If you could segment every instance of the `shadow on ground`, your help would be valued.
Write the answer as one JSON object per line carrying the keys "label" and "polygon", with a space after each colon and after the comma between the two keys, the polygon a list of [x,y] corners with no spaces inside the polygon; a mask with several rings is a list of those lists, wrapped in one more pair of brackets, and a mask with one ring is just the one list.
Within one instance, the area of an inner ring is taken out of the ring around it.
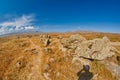
{"label": "shadow on ground", "polygon": [[78,80],[91,80],[92,76],[93,78],[93,73],[91,72],[89,72],[90,68],[90,66],[88,65],[83,65],[83,69],[80,70],[77,74],[78,78],[79,76]]}

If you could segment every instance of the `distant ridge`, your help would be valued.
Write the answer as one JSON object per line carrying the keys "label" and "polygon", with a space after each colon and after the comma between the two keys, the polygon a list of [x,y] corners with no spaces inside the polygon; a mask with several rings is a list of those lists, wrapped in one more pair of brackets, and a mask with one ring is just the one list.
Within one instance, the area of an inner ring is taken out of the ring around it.
{"label": "distant ridge", "polygon": [[0,37],[5,36],[18,35],[28,34],[37,33],[44,33],[42,31],[38,30],[24,30],[20,31],[16,31],[4,34],[0,35]]}
{"label": "distant ridge", "polygon": [[100,31],[88,30],[76,30],[72,31],[68,31],[68,32],[77,33],[109,33],[116,34],[120,34],[120,33],[110,32],[104,32]]}

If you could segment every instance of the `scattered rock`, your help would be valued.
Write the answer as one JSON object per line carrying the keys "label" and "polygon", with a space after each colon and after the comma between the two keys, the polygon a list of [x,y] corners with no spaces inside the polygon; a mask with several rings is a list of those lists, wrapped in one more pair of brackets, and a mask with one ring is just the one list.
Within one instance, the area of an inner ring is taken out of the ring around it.
{"label": "scattered rock", "polygon": [[71,49],[76,49],[76,47],[77,47],[79,43],[82,43],[80,42],[87,40],[85,38],[78,34],[70,36],[70,38],[64,38],[61,40],[61,44],[62,44],[64,48]]}
{"label": "scattered rock", "polygon": [[24,61],[17,61],[16,66],[16,67],[20,69],[25,67],[27,63]]}
{"label": "scattered rock", "polygon": [[20,67],[22,63],[20,61],[16,63],[16,66],[19,68]]}
{"label": "scattered rock", "polygon": [[38,54],[38,50],[37,52],[36,48],[34,48],[30,50],[32,53],[33,54]]}
{"label": "scattered rock", "polygon": [[62,52],[66,52],[67,50],[67,48],[64,48],[63,45],[59,45],[59,48]]}
{"label": "scattered rock", "polygon": [[50,39],[48,38],[47,37],[44,41],[44,46],[48,46],[50,43]]}
{"label": "scattered rock", "polygon": [[52,63],[56,60],[54,58],[50,58],[49,61],[50,62]]}
{"label": "scattered rock", "polygon": [[45,52],[49,52],[49,49],[48,48],[44,48]]}
{"label": "scattered rock", "polygon": [[98,80],[98,76],[100,75],[96,74],[95,74],[92,79],[94,80]]}
{"label": "scattered rock", "polygon": [[49,64],[45,64],[44,67],[44,71],[48,71],[50,69],[50,65]]}
{"label": "scattered rock", "polygon": [[58,35],[58,39],[62,39],[63,38],[62,35]]}
{"label": "scattered rock", "polygon": [[60,72],[57,72],[56,75],[58,78],[60,76]]}
{"label": "scattered rock", "polygon": [[53,53],[51,48],[44,48],[44,49],[47,55],[49,53]]}
{"label": "scattered rock", "polygon": [[51,37],[48,33],[47,38],[51,38]]}
{"label": "scattered rock", "polygon": [[66,47],[70,46],[70,40],[68,38],[64,38],[61,40],[61,45],[62,43],[63,47],[68,48]]}
{"label": "scattered rock", "polygon": [[43,73],[44,78],[47,80],[53,80],[50,78],[50,74],[46,72],[47,73]]}
{"label": "scattered rock", "polygon": [[44,38],[50,38],[50,35],[48,34],[46,34],[41,36]]}
{"label": "scattered rock", "polygon": [[69,61],[68,57],[66,57],[65,60],[67,63]]}
{"label": "scattered rock", "polygon": [[18,44],[18,47],[26,47],[30,46],[30,43],[28,42],[22,42]]}
{"label": "scattered rock", "polygon": [[69,38],[71,42],[79,41],[80,42],[87,40],[82,36],[78,34],[70,36],[70,38]]}

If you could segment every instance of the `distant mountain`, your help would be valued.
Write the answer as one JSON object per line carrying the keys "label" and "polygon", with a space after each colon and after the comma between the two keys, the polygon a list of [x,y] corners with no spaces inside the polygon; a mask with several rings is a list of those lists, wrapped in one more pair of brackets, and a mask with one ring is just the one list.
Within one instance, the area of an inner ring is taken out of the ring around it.
{"label": "distant mountain", "polygon": [[42,30],[41,32],[38,28],[38,30],[26,30],[16,31],[4,34],[0,35],[0,37],[4,36],[15,35],[17,35],[27,34],[36,33],[42,33]]}

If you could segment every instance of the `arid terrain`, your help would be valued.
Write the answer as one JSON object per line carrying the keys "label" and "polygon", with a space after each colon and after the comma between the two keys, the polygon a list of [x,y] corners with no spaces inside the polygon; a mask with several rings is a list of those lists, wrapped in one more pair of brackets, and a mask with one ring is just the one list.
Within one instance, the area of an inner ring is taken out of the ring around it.
{"label": "arid terrain", "polygon": [[14,35],[2,37],[0,37],[0,80],[120,80],[120,34],[106,33],[86,32],[69,32],[67,33],[42,33],[30,34]]}

